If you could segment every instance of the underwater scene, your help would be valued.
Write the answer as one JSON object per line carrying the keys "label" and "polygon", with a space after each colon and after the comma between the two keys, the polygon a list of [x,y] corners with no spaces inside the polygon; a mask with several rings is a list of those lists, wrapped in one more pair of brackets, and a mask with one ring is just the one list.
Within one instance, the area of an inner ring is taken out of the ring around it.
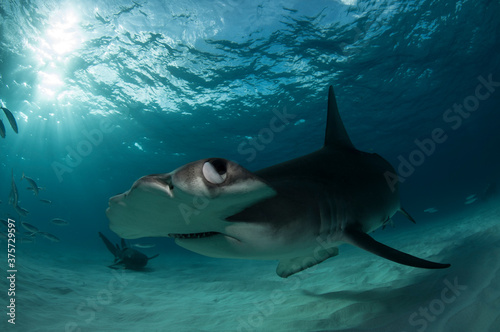
{"label": "underwater scene", "polygon": [[258,0],[123,0],[115,1],[1,0],[0,13],[0,331],[269,331],[500,332],[500,2],[485,0],[472,1]]}

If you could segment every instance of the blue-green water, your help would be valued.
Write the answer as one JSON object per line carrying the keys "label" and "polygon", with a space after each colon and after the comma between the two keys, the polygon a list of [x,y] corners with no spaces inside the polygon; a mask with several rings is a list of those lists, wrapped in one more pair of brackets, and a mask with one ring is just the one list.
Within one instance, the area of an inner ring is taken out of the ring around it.
{"label": "blue-green water", "polygon": [[[104,214],[109,197],[129,189],[132,183],[142,175],[168,172],[189,162],[208,157],[220,157],[236,161],[252,171],[320,149],[324,138],[328,85],[334,85],[341,115],[354,145],[361,150],[379,153],[396,167],[402,178],[401,200],[421,226],[430,222],[425,209],[435,207],[442,216],[465,209],[466,196],[479,195],[500,177],[500,111],[500,4],[496,1],[266,1],[39,1],[2,1],[0,7],[0,100],[15,116],[20,132],[15,135],[2,111],[0,115],[7,135],[0,142],[0,217],[26,221],[61,238],[60,244],[39,240],[24,252],[61,252],[91,248],[111,260],[96,233],[102,231],[117,241]],[[20,205],[31,213],[25,217],[19,216],[9,203],[12,169],[19,191]],[[168,239],[152,239],[163,256],[185,254]],[[263,131],[277,113],[290,115],[280,132]],[[43,188],[37,197],[26,189],[30,185],[20,178],[23,172]],[[65,228],[48,222],[57,217],[71,222]],[[402,219],[396,219],[398,230],[412,230]],[[38,199],[50,199],[52,204],[45,204]]]}

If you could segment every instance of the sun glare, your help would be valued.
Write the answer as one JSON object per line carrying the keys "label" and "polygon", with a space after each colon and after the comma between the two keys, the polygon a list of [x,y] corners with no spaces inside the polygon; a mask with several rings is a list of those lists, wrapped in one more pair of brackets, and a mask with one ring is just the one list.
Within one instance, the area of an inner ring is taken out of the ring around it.
{"label": "sun glare", "polygon": [[46,32],[47,40],[53,52],[57,55],[64,55],[74,50],[80,46],[83,41],[82,38],[78,24],[80,20],[73,12],[69,11],[59,17],[60,20],[55,22]]}
{"label": "sun glare", "polygon": [[38,72],[39,82],[38,88],[42,95],[46,97],[53,98],[60,89],[64,86],[64,82],[62,80],[59,75],[52,73],[46,73],[41,71]]}
{"label": "sun glare", "polygon": [[54,11],[48,21],[49,25],[42,36],[38,39],[38,45],[30,47],[34,53],[35,58],[38,62],[38,96],[43,99],[55,99],[64,87],[64,76],[65,66],[75,50],[79,49],[85,40],[83,32],[80,26],[81,19],[74,10],[66,8]]}

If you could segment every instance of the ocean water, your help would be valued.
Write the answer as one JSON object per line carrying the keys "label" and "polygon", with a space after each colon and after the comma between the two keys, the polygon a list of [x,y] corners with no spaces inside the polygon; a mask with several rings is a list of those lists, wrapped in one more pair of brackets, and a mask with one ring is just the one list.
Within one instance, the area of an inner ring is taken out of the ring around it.
{"label": "ocean water", "polygon": [[[236,1],[10,1],[0,1],[0,100],[14,115],[20,132],[14,133],[4,112],[0,112],[6,135],[0,139],[0,219],[15,219],[16,231],[14,296],[9,271],[6,239],[0,237],[0,331],[495,331],[500,331],[500,197],[494,189],[500,180],[500,4],[496,1]],[[169,237],[129,240],[127,244],[148,243],[156,247],[139,250],[150,256],[158,254],[145,271],[109,270],[114,259],[97,234],[102,231],[114,244],[121,240],[110,229],[105,213],[110,197],[127,190],[143,175],[169,172],[189,162],[211,156],[232,160],[253,171],[321,149],[324,139],[328,85],[334,86],[342,119],[354,145],[362,151],[379,153],[399,171],[401,203],[417,221],[416,226],[397,215],[393,225],[372,235],[381,242],[423,258],[453,264],[446,270],[424,270],[401,266],[348,245],[340,246],[340,255],[285,280],[275,274],[277,262],[210,258],[181,249]],[[12,174],[18,189],[19,204],[30,213],[22,216],[9,203]],[[55,243],[39,233],[30,239],[21,223],[25,222],[60,239]],[[282,113],[290,114],[281,131],[269,131],[271,120]],[[41,188],[35,196],[23,173]],[[69,225],[54,224],[53,218],[63,218]],[[15,310],[7,307],[14,298]]]}

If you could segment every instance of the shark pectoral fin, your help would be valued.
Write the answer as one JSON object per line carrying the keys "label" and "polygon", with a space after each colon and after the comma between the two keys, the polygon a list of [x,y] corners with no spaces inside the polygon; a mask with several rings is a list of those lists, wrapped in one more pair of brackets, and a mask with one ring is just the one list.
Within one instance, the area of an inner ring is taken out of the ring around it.
{"label": "shark pectoral fin", "polygon": [[281,278],[286,278],[296,273],[318,264],[322,262],[331,257],[338,255],[339,250],[335,247],[316,251],[315,250],[314,254],[310,255],[280,260],[279,264],[277,268],[276,272]]}
{"label": "shark pectoral fin", "polygon": [[108,267],[112,269],[125,269],[125,267],[122,261],[120,260],[121,261],[114,263],[116,264],[109,265]]}
{"label": "shark pectoral fin", "polygon": [[378,242],[366,233],[356,230],[346,230],[344,233],[345,238],[349,243],[379,256],[403,265],[421,268],[434,269],[446,268],[452,265],[448,264],[444,264],[428,261],[402,252]]}

